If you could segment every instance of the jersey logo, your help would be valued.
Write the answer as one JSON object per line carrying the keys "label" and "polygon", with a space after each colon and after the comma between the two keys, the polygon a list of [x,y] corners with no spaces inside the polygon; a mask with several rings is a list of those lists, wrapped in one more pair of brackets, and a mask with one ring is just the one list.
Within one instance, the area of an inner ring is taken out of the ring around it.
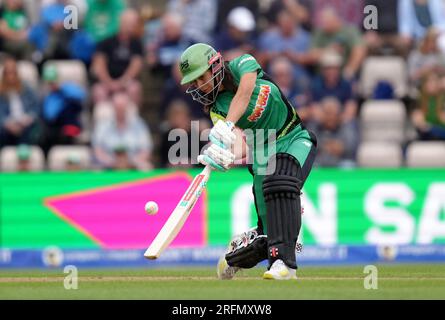
{"label": "jersey logo", "polygon": [[247,56],[249,57],[244,58],[238,63],[238,67],[239,67],[246,62],[249,61],[255,60],[256,59],[252,56]]}
{"label": "jersey logo", "polygon": [[258,97],[256,101],[255,107],[252,113],[247,119],[248,121],[252,122],[256,122],[262,115],[267,105],[271,89],[269,85],[261,85],[260,87],[260,91],[258,95]]}

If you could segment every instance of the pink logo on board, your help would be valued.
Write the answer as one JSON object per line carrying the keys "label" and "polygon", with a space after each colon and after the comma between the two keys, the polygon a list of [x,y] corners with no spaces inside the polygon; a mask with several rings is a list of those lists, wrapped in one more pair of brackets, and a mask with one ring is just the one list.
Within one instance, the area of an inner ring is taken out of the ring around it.
{"label": "pink logo on board", "polygon": [[[184,173],[174,173],[140,181],[115,185],[114,186],[59,196],[45,199],[45,204],[50,210],[104,248],[115,249],[146,249],[155,237],[166,221],[191,183],[192,177]],[[169,247],[202,247],[207,244],[206,196],[205,192],[198,201],[179,234]],[[159,212],[155,215],[147,215],[144,210],[145,203],[150,200],[157,202],[159,206]]]}

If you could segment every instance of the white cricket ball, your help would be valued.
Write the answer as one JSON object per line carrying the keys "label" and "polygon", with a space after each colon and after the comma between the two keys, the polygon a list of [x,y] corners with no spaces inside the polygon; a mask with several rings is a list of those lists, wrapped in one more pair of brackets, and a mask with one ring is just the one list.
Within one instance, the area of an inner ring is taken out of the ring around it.
{"label": "white cricket ball", "polygon": [[145,204],[145,210],[147,214],[153,215],[157,213],[158,211],[158,207],[157,203],[153,201],[150,201]]}

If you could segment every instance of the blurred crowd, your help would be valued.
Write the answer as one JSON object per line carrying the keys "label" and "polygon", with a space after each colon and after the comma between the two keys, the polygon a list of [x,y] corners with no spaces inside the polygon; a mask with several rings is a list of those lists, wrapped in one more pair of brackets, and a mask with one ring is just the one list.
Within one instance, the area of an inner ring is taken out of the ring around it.
{"label": "blurred crowd", "polygon": [[[0,168],[5,171],[106,169],[113,170],[145,170],[170,166],[168,154],[178,137],[172,137],[170,130],[180,128],[194,136],[202,137],[199,147],[205,144],[205,131],[212,126],[201,106],[184,93],[177,62],[183,50],[193,43],[202,42],[211,44],[228,60],[245,53],[254,55],[265,71],[273,78],[296,109],[307,127],[317,135],[319,147],[316,165],[322,167],[398,167],[415,162],[416,153],[409,149],[418,142],[428,144],[422,149],[436,156],[445,150],[445,0],[169,0],[165,1],[111,0],[1,0],[0,5]],[[188,139],[189,148],[194,143]]]}

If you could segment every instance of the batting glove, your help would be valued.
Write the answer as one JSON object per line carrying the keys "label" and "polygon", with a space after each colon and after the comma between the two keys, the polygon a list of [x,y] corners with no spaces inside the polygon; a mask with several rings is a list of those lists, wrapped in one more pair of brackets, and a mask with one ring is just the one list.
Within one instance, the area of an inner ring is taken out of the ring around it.
{"label": "batting glove", "polygon": [[236,138],[234,131],[233,133],[234,127],[234,123],[229,121],[218,120],[214,126],[211,130],[209,134],[209,138],[211,142],[223,148],[231,150]]}
{"label": "batting glove", "polygon": [[235,155],[230,151],[228,149],[222,148],[216,144],[212,143],[209,148],[205,150],[203,154],[198,156],[197,161],[205,165],[210,165],[211,168],[218,171],[224,172],[228,170],[230,166],[235,161]]}

